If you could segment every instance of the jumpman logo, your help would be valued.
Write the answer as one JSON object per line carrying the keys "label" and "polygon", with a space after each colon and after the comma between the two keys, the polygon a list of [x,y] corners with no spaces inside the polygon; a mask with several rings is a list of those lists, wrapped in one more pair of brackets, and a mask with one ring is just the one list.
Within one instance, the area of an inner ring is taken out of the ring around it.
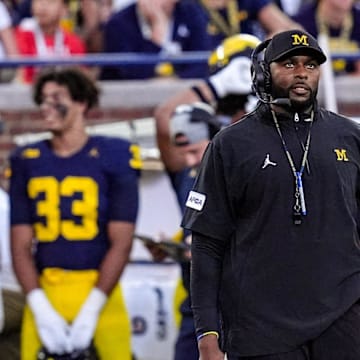
{"label": "jumpman logo", "polygon": [[270,165],[273,166],[277,166],[277,163],[271,161],[270,158],[270,154],[267,154],[263,164],[262,169],[264,169],[268,166]]}

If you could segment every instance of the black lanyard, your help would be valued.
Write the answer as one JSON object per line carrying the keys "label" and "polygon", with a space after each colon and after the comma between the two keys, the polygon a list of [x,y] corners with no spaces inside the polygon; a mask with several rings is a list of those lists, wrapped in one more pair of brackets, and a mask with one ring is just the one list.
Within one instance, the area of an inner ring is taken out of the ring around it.
{"label": "black lanyard", "polygon": [[[294,224],[300,225],[302,221],[302,216],[306,216],[307,213],[303,186],[302,177],[305,167],[307,163],[307,159],[310,145],[311,135],[311,129],[313,122],[314,113],[312,110],[310,120],[310,125],[308,131],[307,137],[303,151],[303,155],[300,168],[298,172],[294,162],[281,131],[275,112],[271,110],[272,115],[275,126],[280,138],[282,142],[283,148],[288,160],[289,164],[294,176],[295,182],[295,203],[293,208],[294,212],[293,214]],[[295,116],[298,116],[296,112]]]}

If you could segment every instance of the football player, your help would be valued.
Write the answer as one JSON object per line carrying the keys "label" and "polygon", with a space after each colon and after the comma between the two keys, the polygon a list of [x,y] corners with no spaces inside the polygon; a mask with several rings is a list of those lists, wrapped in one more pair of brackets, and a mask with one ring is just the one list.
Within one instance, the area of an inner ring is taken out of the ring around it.
{"label": "football player", "polygon": [[[160,150],[161,156],[177,197],[180,208],[184,209],[187,196],[193,185],[196,173],[196,169],[200,162],[203,153],[210,139],[220,128],[229,124],[251,109],[256,101],[255,97],[252,93],[251,70],[251,62],[250,57],[252,52],[261,41],[256,37],[248,34],[237,34],[226,39],[211,53],[208,62],[210,73],[210,77],[177,94],[158,106],[155,112],[158,145]],[[175,360],[198,360],[199,356],[190,301],[188,294],[180,305],[181,321],[179,335],[176,343],[175,354]],[[189,294],[190,272],[190,263],[185,261],[181,263],[182,275],[182,282],[185,289]],[[184,234],[184,242],[190,242],[190,237]],[[178,290],[179,296],[183,296],[183,290],[180,286]]]}
{"label": "football player", "polygon": [[10,186],[12,254],[15,272],[26,296],[27,303],[24,313],[22,332],[21,359],[35,360],[40,349],[45,348],[47,353],[61,355],[87,349],[93,340],[100,359],[131,359],[130,342],[130,324],[119,283],[119,279],[128,260],[132,242],[138,207],[138,177],[141,164],[138,148],[124,139],[88,135],[85,128],[85,122],[87,111],[98,103],[99,89],[81,70],[68,68],[60,70],[51,70],[40,75],[34,86],[34,102],[40,106],[43,128],[51,133],[51,138],[19,147],[10,156],[11,171]]}

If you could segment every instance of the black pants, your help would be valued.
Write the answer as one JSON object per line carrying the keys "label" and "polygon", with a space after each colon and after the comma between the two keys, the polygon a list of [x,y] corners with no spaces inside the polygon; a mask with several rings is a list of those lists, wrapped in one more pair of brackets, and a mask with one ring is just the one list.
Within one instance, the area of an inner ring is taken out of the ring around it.
{"label": "black pants", "polygon": [[359,302],[354,305],[341,317],[337,320],[317,338],[309,342],[302,347],[290,352],[278,354],[250,357],[239,357],[228,354],[228,360],[360,360],[360,304]]}

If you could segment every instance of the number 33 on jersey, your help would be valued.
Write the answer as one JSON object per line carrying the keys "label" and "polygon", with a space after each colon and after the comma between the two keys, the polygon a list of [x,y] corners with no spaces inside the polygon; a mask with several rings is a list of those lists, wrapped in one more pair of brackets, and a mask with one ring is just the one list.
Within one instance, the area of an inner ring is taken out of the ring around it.
{"label": "number 33 on jersey", "polygon": [[11,172],[10,193],[12,201],[11,206],[11,224],[34,224],[37,247],[36,257],[39,267],[59,267],[66,268],[76,262],[80,268],[97,268],[108,247],[108,243],[104,229],[109,220],[135,222],[138,208],[138,179],[141,166],[140,149],[125,140],[94,135],[81,150],[69,157],[58,157],[51,149],[47,140],[16,149],[10,159]]}

